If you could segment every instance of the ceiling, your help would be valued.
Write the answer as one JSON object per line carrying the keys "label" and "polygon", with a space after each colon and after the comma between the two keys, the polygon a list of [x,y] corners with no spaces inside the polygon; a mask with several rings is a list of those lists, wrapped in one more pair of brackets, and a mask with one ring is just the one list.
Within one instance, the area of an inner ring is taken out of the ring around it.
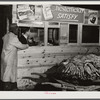
{"label": "ceiling", "polygon": [[65,6],[70,6],[83,8],[95,10],[100,10],[100,5],[62,5]]}

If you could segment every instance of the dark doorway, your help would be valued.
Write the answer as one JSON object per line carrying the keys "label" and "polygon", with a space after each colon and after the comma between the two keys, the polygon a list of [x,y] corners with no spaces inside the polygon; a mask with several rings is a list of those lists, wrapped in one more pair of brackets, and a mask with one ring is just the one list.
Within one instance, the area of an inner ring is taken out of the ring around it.
{"label": "dark doorway", "polygon": [[99,43],[99,26],[89,26],[85,25],[83,26],[82,37],[82,43]]}
{"label": "dark doorway", "polygon": [[[8,19],[10,23],[9,24],[12,22],[12,6],[10,5],[0,5],[0,58],[1,58],[1,54],[3,43],[2,38],[7,32],[7,19]],[[1,78],[1,59],[0,60],[0,80]],[[2,86],[1,81],[0,83],[0,91],[2,88],[1,89]]]}
{"label": "dark doorway", "polygon": [[0,5],[0,53],[1,55],[2,45],[2,38],[4,35],[5,33],[6,35],[7,29],[7,18],[8,18],[10,23],[11,23],[12,17],[12,6],[10,5]]}
{"label": "dark doorway", "polygon": [[77,43],[77,36],[78,30],[77,32],[78,28],[78,25],[76,25],[70,24],[69,27],[69,43]]}

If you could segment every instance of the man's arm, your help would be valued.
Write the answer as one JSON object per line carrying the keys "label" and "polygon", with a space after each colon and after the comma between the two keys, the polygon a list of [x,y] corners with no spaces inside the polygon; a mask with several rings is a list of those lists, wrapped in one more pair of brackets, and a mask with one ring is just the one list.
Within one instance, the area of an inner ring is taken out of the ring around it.
{"label": "man's arm", "polygon": [[19,49],[23,49],[21,50],[26,49],[29,47],[28,44],[23,44],[19,41],[17,37],[15,37],[15,39],[14,37],[12,41],[10,41],[10,44],[14,46]]}

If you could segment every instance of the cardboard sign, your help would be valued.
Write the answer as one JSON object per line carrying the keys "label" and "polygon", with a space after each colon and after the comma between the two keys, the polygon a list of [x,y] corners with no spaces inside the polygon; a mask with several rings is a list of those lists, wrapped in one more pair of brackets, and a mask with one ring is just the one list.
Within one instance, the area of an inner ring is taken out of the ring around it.
{"label": "cardboard sign", "polygon": [[[18,19],[21,20],[25,20],[23,19],[28,20],[35,20],[35,14],[34,16],[35,13],[31,8],[29,5],[18,5],[17,7],[17,11]],[[33,7],[35,7],[34,4]]]}
{"label": "cardboard sign", "polygon": [[[68,7],[66,6],[52,5],[50,6],[46,7],[48,6],[44,7],[43,8],[43,13],[44,11],[43,16],[43,20],[52,21],[68,22],[70,22],[83,23],[84,21],[84,9],[80,8]],[[46,9],[48,10],[45,10]]]}
{"label": "cardboard sign", "polygon": [[88,24],[98,24],[98,11],[90,10],[88,12]]}
{"label": "cardboard sign", "polygon": [[48,20],[53,18],[53,17],[50,6],[48,5],[43,5],[43,13],[45,20]]}

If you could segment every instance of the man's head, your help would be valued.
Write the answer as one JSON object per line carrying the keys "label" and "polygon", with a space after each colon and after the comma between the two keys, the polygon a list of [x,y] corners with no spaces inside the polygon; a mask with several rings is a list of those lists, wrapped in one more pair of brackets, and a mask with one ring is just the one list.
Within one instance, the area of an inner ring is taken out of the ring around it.
{"label": "man's head", "polygon": [[21,33],[26,34],[24,35],[29,36],[30,32],[30,27],[22,27],[21,29]]}
{"label": "man's head", "polygon": [[18,27],[16,23],[14,23],[10,25],[9,31],[15,34],[16,35],[18,35]]}
{"label": "man's head", "polygon": [[32,28],[28,27],[22,27],[21,29],[21,33],[25,34],[26,36],[30,38],[33,37],[37,37],[37,28],[30,27]]}

